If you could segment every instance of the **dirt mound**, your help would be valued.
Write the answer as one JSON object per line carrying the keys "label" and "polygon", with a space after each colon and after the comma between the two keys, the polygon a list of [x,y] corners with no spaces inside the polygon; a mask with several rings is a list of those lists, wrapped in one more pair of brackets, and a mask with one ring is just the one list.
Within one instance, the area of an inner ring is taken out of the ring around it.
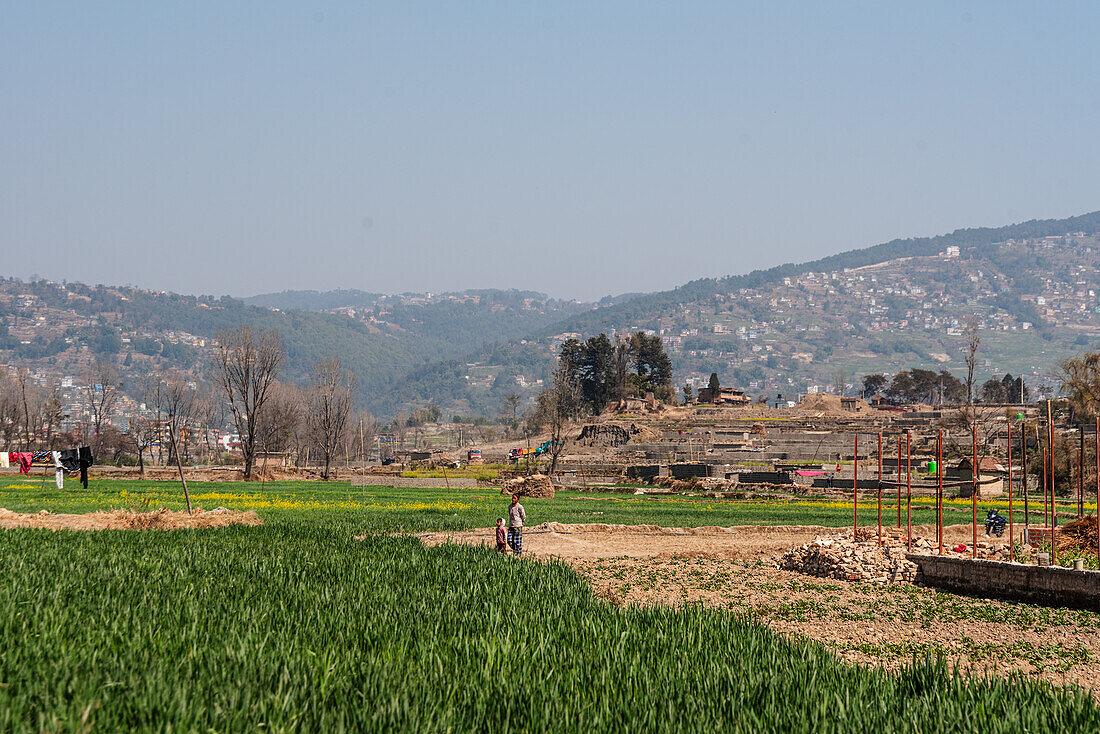
{"label": "dirt mound", "polygon": [[838,414],[862,413],[872,411],[870,405],[861,399],[855,398],[842,398],[836,395],[824,394],[819,394],[806,395],[798,404],[798,408],[805,411]]}
{"label": "dirt mound", "polygon": [[35,513],[16,513],[0,507],[0,529],[35,528],[57,530],[146,530],[150,529],[163,530],[222,527],[232,525],[258,526],[264,523],[254,511],[238,511],[220,507],[209,511],[198,508],[190,515],[185,511],[172,511],[163,508],[148,512],[135,512],[127,510],[100,511],[84,514],[52,514],[45,510]]}
{"label": "dirt mound", "polygon": [[541,474],[535,474],[528,476],[516,477],[505,482],[500,493],[508,495],[517,494],[523,497],[546,498],[554,498],[555,488],[548,476]]}

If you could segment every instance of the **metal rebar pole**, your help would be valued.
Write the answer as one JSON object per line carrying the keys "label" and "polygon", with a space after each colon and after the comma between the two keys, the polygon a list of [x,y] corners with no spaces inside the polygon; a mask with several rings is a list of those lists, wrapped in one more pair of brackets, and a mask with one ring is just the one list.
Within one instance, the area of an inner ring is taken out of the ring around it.
{"label": "metal rebar pole", "polygon": [[1051,537],[1051,566],[1058,565],[1056,550],[1056,530],[1057,526],[1056,507],[1055,482],[1056,460],[1054,442],[1054,434],[1052,414],[1052,401],[1048,399],[1047,403],[1048,423],[1048,435],[1050,470],[1049,474],[1050,480],[1050,497],[1051,519],[1050,529]]}
{"label": "metal rebar pole", "polygon": [[898,441],[897,468],[897,480],[896,484],[897,488],[897,527],[900,531],[901,525],[901,488],[900,481],[902,469],[902,438],[899,434]]}
{"label": "metal rebar pole", "polygon": [[976,558],[977,532],[977,505],[978,483],[978,461],[977,456],[976,425],[972,425],[972,441],[973,455],[972,476],[973,480],[972,493],[972,506],[973,510],[972,517],[973,544],[972,549],[972,558]]}
{"label": "metal rebar pole", "polygon": [[1079,447],[1077,472],[1078,484],[1078,518],[1083,517],[1083,468],[1084,446],[1084,430],[1083,426],[1078,424],[1079,438]]}
{"label": "metal rebar pole", "polygon": [[1043,507],[1043,524],[1049,528],[1047,490],[1047,450],[1045,447],[1042,451],[1042,485]]}
{"label": "metal rebar pole", "polygon": [[882,432],[878,432],[878,476],[877,499],[878,510],[877,529],[877,537],[878,545],[882,546]]}
{"label": "metal rebar pole", "polygon": [[942,429],[938,429],[937,440],[937,529],[938,551],[941,556],[943,553],[943,477],[942,454]]}
{"label": "metal rebar pole", "polygon": [[906,510],[907,524],[907,549],[912,550],[911,500],[912,496],[911,471],[911,435],[907,430],[906,435],[906,456],[907,490]]}
{"label": "metal rebar pole", "polygon": [[1013,513],[1013,487],[1012,464],[1012,423],[1011,418],[1008,421],[1008,446],[1007,450],[1008,468],[1008,491],[1009,533],[1010,561],[1014,561],[1014,536]]}
{"label": "metal rebar pole", "polygon": [[1030,522],[1029,501],[1028,471],[1027,452],[1026,448],[1027,440],[1026,421],[1021,431],[1021,440],[1022,446],[1021,450],[1022,458],[1023,483],[1024,497],[1025,527],[1024,537],[1026,543],[1029,541],[1028,535]]}
{"label": "metal rebar pole", "polygon": [[858,433],[854,435],[853,477],[853,542],[858,540],[857,534],[858,528]]}

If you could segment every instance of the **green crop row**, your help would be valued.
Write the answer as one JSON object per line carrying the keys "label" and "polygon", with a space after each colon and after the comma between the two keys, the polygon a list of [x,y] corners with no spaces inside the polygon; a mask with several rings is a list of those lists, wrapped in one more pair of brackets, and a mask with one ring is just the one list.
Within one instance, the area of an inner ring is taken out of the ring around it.
{"label": "green crop row", "polygon": [[[259,508],[266,525],[202,531],[87,532],[7,531],[0,533],[0,731],[380,731],[502,731],[685,730],[764,732],[809,731],[1096,731],[1100,714],[1088,694],[1035,681],[984,681],[952,676],[942,664],[919,658],[898,674],[850,666],[820,645],[784,638],[731,612],[692,606],[685,609],[616,607],[594,596],[583,580],[564,564],[521,561],[473,546],[424,547],[413,538],[370,533],[482,525],[485,514],[499,514],[505,498],[466,491],[434,492],[324,485],[196,485],[195,494],[221,495],[220,505],[271,502]],[[671,524],[708,515],[705,503],[608,502],[569,495],[527,502],[528,513],[569,514],[606,506],[604,522],[669,514]],[[137,483],[93,484],[88,495],[69,498],[76,504],[113,506],[112,493],[138,491]],[[12,500],[60,509],[62,499],[7,484],[0,486],[0,506]],[[149,487],[144,500],[171,493],[166,485]],[[740,518],[733,503],[722,517]]]}
{"label": "green crop row", "polygon": [[788,641],[731,613],[694,607],[685,610],[616,608],[600,601],[564,564],[524,562],[468,547],[425,548],[411,538],[351,539],[359,524],[349,515],[320,524],[288,517],[261,527],[198,532],[3,533],[0,542],[6,572],[0,582],[0,731],[51,731],[77,728],[82,720],[101,730],[540,730],[906,731],[1096,730],[1100,716],[1087,695],[1032,682],[975,681],[951,677],[943,667],[920,660],[899,674],[850,667],[819,645]]}

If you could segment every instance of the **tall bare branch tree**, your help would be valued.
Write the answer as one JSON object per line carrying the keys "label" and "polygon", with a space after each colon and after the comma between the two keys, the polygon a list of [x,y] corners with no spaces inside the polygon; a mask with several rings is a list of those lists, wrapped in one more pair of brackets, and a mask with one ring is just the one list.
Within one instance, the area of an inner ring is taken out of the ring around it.
{"label": "tall bare branch tree", "polygon": [[30,408],[34,398],[34,384],[30,382],[30,372],[28,367],[20,366],[16,374],[16,380],[18,392],[18,401],[22,408],[23,443],[21,447],[25,450],[33,449],[35,432],[35,423]]}
{"label": "tall bare branch tree", "polygon": [[314,382],[307,394],[306,424],[311,443],[318,451],[324,463],[322,478],[328,481],[332,463],[347,434],[354,381],[351,375],[342,368],[338,358],[332,357],[318,364]]}
{"label": "tall bare branch tree", "polygon": [[531,433],[545,428],[549,431],[551,442],[550,448],[551,464],[548,472],[551,477],[555,470],[559,458],[565,447],[568,426],[579,414],[583,407],[582,393],[577,381],[566,363],[560,363],[552,375],[550,386],[537,396],[535,411],[530,422]]}
{"label": "tall bare branch tree", "polygon": [[259,426],[260,440],[264,453],[287,451],[296,445],[296,440],[302,431],[304,400],[302,392],[296,385],[284,382],[276,382],[273,386],[267,409],[263,413]]}
{"label": "tall bare branch tree", "polygon": [[166,377],[158,394],[161,401],[160,407],[164,420],[164,429],[168,435],[170,452],[169,463],[173,462],[180,463],[181,456],[187,453],[186,444],[190,439],[190,434],[198,406],[195,390],[190,386],[187,377],[177,372],[172,372]]}
{"label": "tall bare branch tree", "polygon": [[973,407],[974,393],[974,377],[977,360],[977,354],[981,341],[979,323],[975,316],[970,316],[963,327],[963,334],[966,340],[966,354],[964,358],[967,369],[966,390],[967,409]]}
{"label": "tall bare branch tree", "polygon": [[267,331],[256,334],[249,325],[237,329],[219,332],[214,358],[216,377],[226,398],[235,428],[240,437],[245,479],[251,479],[258,443],[260,422],[275,382],[281,370],[284,358],[282,341],[275,331]]}
{"label": "tall bare branch tree", "polygon": [[180,446],[185,441],[193,419],[196,407],[194,390],[190,386],[186,377],[174,372],[168,377],[161,392],[166,425],[171,452],[177,466],[189,513],[192,509],[189,493],[183,470],[181,454],[185,451]]}
{"label": "tall bare branch tree", "polygon": [[93,453],[98,456],[101,452],[104,427],[117,404],[120,396],[119,389],[121,384],[117,371],[109,363],[98,361],[85,372],[85,408],[90,416],[93,432],[92,441]]}
{"label": "tall bare branch tree", "polygon": [[0,372],[0,436],[5,446],[17,445],[21,426],[21,409],[17,382],[11,378],[7,372]]}

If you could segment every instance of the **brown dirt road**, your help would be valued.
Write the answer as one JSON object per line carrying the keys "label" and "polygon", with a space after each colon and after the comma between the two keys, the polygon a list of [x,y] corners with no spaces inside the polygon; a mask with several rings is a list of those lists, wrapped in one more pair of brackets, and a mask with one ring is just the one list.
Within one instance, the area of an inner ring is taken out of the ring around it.
{"label": "brown dirt road", "polygon": [[257,526],[264,523],[254,511],[242,511],[219,508],[207,512],[197,507],[192,515],[182,511],[162,509],[146,512],[133,512],[126,510],[100,511],[83,514],[54,514],[43,511],[36,513],[16,513],[0,507],[0,529],[33,528],[56,530],[146,530],[150,529],[167,530],[190,528],[212,528],[233,525]]}
{"label": "brown dirt road", "polygon": [[[773,559],[789,549],[839,529],[813,526],[670,528],[652,526],[574,525],[546,523],[525,530],[524,554],[537,559],[559,559],[570,564],[589,581],[595,593],[615,604],[702,604],[747,614],[783,633],[798,635],[822,642],[847,661],[898,668],[917,656],[933,651],[967,673],[1038,676],[1059,684],[1078,682],[1100,698],[1100,613],[961,596],[911,584],[884,585],[837,581],[776,569]],[[419,536],[428,546],[448,542],[489,545],[494,542],[492,528],[461,533],[430,533]],[[968,524],[945,528],[945,544],[970,543],[972,530]],[[918,526],[913,533],[931,538],[931,526]]]}

